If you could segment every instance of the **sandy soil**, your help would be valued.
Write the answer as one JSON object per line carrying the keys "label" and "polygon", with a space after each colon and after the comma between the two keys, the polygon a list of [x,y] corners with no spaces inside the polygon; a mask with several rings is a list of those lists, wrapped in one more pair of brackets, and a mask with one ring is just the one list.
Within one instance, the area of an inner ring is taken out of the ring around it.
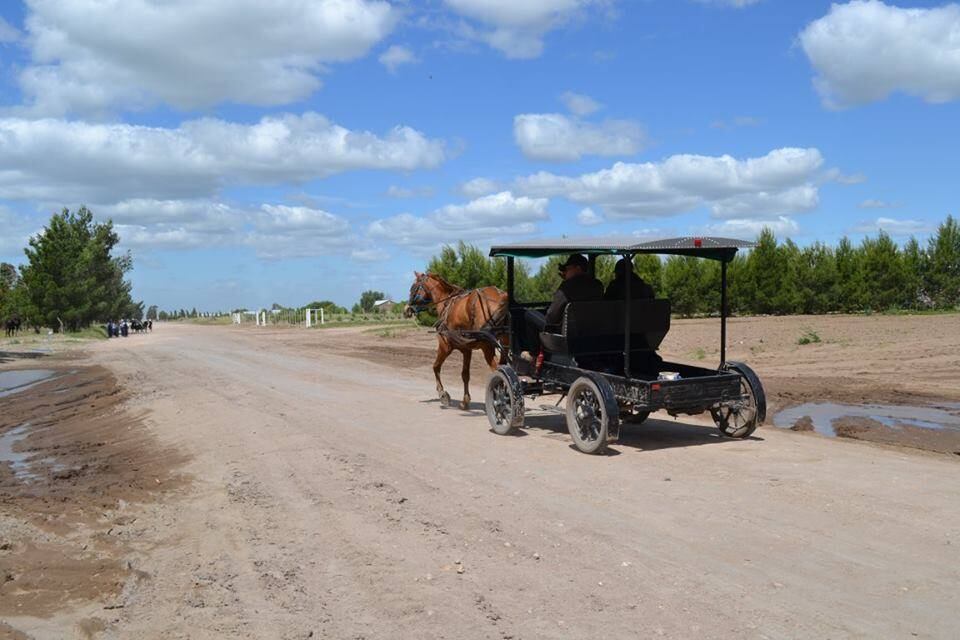
{"label": "sandy soil", "polygon": [[[38,478],[27,484],[0,465],[0,638],[571,638],[604,637],[742,638],[955,637],[960,575],[960,462],[957,457],[765,427],[748,441],[724,441],[704,422],[658,416],[626,432],[611,456],[591,457],[573,451],[561,416],[534,401],[521,437],[497,437],[489,431],[478,400],[470,411],[438,408],[429,369],[432,337],[423,331],[276,330],[160,325],[153,335],[94,344],[86,356],[6,362],[10,366],[56,368],[65,375],[0,402],[0,433],[30,421],[25,447],[34,454]],[[786,318],[734,321],[730,356],[755,364],[776,407],[812,400],[944,403],[958,401],[960,329],[955,316],[916,318]],[[678,322],[664,346],[668,355],[695,362],[715,360],[716,322]],[[459,390],[459,360],[455,355],[444,376],[452,393]],[[810,327],[824,342],[799,347],[795,340]],[[478,368],[473,397],[480,398],[484,378]]]}

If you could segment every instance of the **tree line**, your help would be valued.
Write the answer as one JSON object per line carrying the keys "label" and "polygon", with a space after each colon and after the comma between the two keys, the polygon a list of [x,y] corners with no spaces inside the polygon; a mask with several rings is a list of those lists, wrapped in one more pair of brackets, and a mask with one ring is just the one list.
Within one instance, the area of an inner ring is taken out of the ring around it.
{"label": "tree line", "polygon": [[94,222],[92,213],[85,206],[74,212],[65,209],[53,215],[43,231],[30,239],[25,250],[27,262],[18,268],[8,263],[0,264],[0,319],[19,318],[23,324],[36,328],[49,327],[55,330],[78,331],[93,323],[122,318],[142,318],[143,303],[134,301],[131,295],[131,283],[124,277],[132,269],[132,258],[129,253],[114,255],[119,239],[110,221],[104,223]]}
{"label": "tree line", "polygon": [[[768,227],[760,233],[752,250],[740,252],[728,266],[728,303],[731,313],[742,315],[767,315],[880,312],[895,310],[951,310],[960,305],[960,224],[949,215],[923,247],[914,237],[900,247],[882,230],[874,237],[865,237],[857,246],[844,236],[834,247],[819,241],[802,248],[789,239],[780,242]],[[653,287],[658,297],[670,298],[674,313],[684,316],[718,313],[720,305],[721,265],[716,261],[680,256],[636,255],[633,270]],[[490,285],[506,287],[506,260],[488,257],[479,248],[461,242],[456,247],[446,246],[428,262],[427,270],[467,289]],[[525,261],[515,261],[515,295],[520,301],[549,301],[560,282],[557,268],[566,256],[552,256],[533,271]],[[596,275],[606,286],[612,279],[616,256],[602,256],[597,260]]]}

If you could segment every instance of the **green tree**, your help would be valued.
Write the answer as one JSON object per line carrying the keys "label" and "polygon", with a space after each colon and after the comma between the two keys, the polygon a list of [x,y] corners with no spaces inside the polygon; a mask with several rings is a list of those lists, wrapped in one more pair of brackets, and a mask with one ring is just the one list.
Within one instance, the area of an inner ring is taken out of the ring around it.
{"label": "green tree", "polygon": [[888,234],[881,230],[876,239],[865,238],[861,244],[863,285],[863,301],[866,308],[873,310],[885,310],[905,306],[909,297],[908,280],[902,259],[897,247]]}
{"label": "green tree", "polygon": [[749,281],[753,288],[753,312],[763,314],[772,314],[778,312],[777,303],[783,272],[783,255],[778,248],[776,238],[772,230],[765,227],[758,238],[756,247],[752,249],[748,259],[749,269]]}
{"label": "green tree", "polygon": [[797,264],[799,313],[808,314],[819,314],[828,312],[836,309],[839,297],[839,284],[835,258],[833,250],[828,246],[819,241],[801,250]]}
{"label": "green tree", "polygon": [[368,290],[362,293],[358,305],[359,303],[360,310],[365,313],[369,313],[373,311],[375,302],[386,298],[385,294],[382,291]]}
{"label": "green tree", "polygon": [[926,275],[925,286],[935,305],[940,308],[952,308],[960,304],[960,226],[952,216],[948,216],[946,220],[939,226],[936,234],[930,238],[928,248],[929,263]]}
{"label": "green tree", "polygon": [[301,309],[311,308],[312,309],[323,309],[326,314],[344,314],[348,313],[347,309],[336,304],[329,300],[323,300],[321,301],[313,301],[306,304]]}
{"label": "green tree", "polygon": [[911,237],[902,250],[902,255],[905,272],[906,288],[904,301],[907,307],[916,309],[927,306],[927,295],[924,287],[925,275],[927,271],[928,263],[927,255],[914,237]]}
{"label": "green tree", "polygon": [[672,312],[687,318],[698,313],[709,313],[719,309],[719,263],[689,256],[669,256],[663,268],[663,287],[665,296],[670,299]]}
{"label": "green tree", "polygon": [[839,286],[837,310],[848,312],[858,311],[863,308],[863,290],[862,253],[852,246],[848,238],[843,237],[838,244],[835,254]]}
{"label": "green tree", "polygon": [[119,241],[111,222],[94,223],[92,213],[84,206],[72,213],[66,208],[60,213],[54,215],[41,233],[31,238],[25,252],[29,263],[21,269],[22,281],[26,291],[26,302],[29,306],[28,313],[37,323],[59,329],[61,321],[66,329],[77,330],[96,320],[104,320],[136,308],[130,296],[131,284],[123,278],[133,265],[129,255],[113,256],[113,251]]}
{"label": "green tree", "polygon": [[158,319],[158,309],[157,305],[152,305],[148,307],[145,318],[148,320],[154,320]]}

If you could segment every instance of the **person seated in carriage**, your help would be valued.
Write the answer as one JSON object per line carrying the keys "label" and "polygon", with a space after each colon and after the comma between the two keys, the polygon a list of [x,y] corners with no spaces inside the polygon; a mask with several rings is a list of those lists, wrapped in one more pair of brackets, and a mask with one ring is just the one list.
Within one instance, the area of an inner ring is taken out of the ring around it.
{"label": "person seated in carriage", "polygon": [[609,301],[625,300],[627,277],[630,281],[631,300],[646,299],[655,299],[654,288],[633,271],[633,264],[631,259],[623,257],[616,263],[614,271],[614,278],[607,287],[603,299]]}
{"label": "person seated in carriage", "polygon": [[[571,254],[564,263],[558,267],[562,281],[554,295],[550,305],[545,314],[533,309],[528,309],[525,314],[528,330],[528,344],[533,345],[539,344],[539,333],[545,330],[559,330],[567,304],[571,302],[588,301],[599,301],[603,299],[603,284],[589,273],[589,262],[585,256],[578,254]],[[527,359],[531,357],[529,352],[525,352]]]}

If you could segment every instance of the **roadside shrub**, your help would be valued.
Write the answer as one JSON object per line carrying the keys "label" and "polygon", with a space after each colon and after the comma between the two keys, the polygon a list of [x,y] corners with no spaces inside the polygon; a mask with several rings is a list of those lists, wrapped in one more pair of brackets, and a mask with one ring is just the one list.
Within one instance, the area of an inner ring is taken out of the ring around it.
{"label": "roadside shrub", "polygon": [[817,332],[811,329],[807,329],[800,337],[797,342],[798,345],[804,345],[818,343],[823,342]]}

